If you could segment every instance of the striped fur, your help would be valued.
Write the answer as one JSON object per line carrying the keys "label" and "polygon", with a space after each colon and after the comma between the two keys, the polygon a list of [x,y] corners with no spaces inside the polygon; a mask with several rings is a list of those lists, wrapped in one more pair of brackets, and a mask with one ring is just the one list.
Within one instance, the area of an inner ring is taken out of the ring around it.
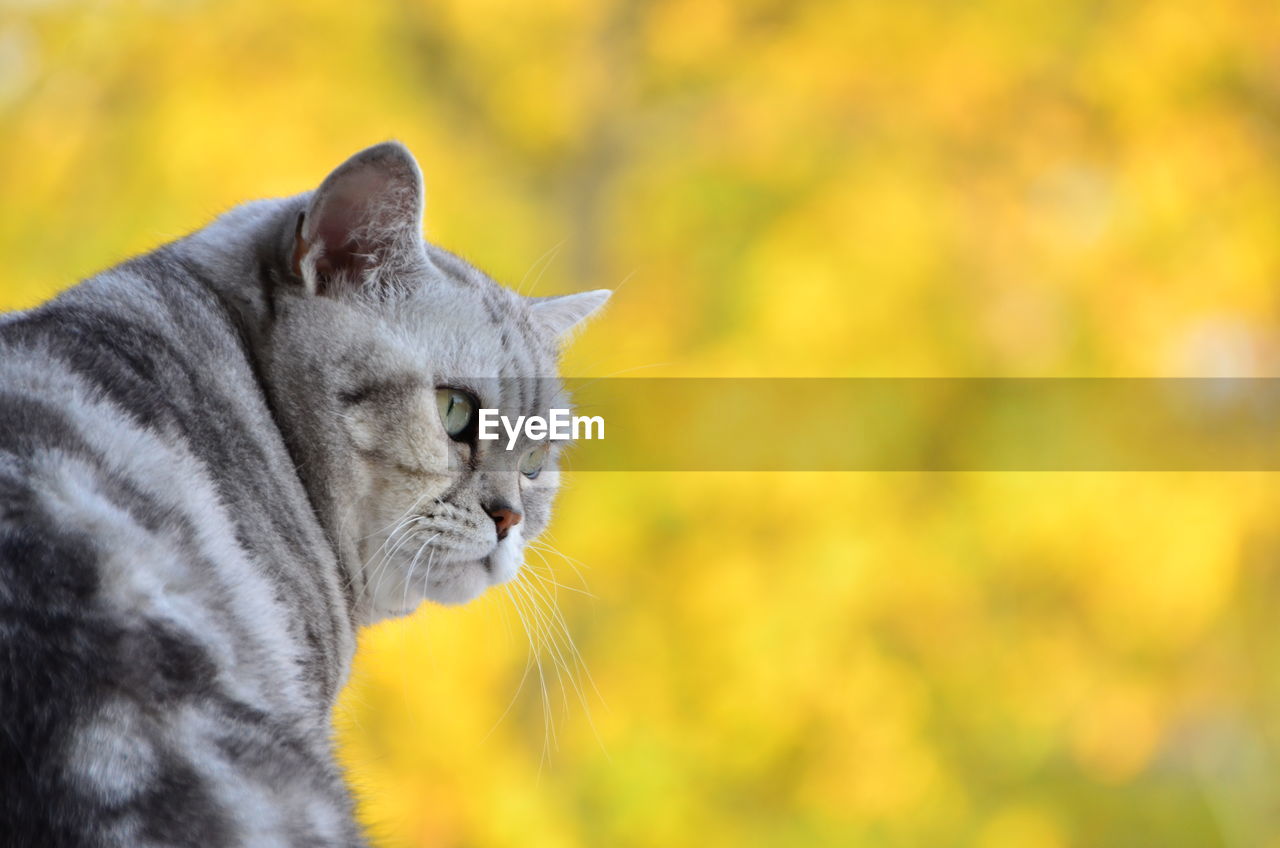
{"label": "striped fur", "polygon": [[[355,155],[311,194],[240,206],[201,231],[96,276],[37,309],[0,318],[0,774],[0,843],[45,846],[347,846],[363,844],[331,748],[330,709],[348,671],[359,626],[416,608],[425,599],[460,603],[517,573],[524,541],[546,527],[558,478],[554,465],[530,481],[500,447],[461,444],[446,437],[434,402],[437,385],[463,387],[508,414],[542,414],[565,401],[554,377],[559,338],[603,303],[606,292],[539,300],[520,297],[421,237],[421,177],[406,149],[389,142]],[[487,510],[502,501],[525,517],[501,540]]]}

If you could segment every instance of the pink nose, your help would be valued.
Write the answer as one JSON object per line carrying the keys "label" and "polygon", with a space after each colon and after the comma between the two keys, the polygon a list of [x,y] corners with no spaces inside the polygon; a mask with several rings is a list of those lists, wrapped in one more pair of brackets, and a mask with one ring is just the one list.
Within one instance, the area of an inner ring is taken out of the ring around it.
{"label": "pink nose", "polygon": [[488,513],[495,523],[499,540],[505,539],[510,529],[520,523],[522,519],[522,514],[506,506],[489,509]]}

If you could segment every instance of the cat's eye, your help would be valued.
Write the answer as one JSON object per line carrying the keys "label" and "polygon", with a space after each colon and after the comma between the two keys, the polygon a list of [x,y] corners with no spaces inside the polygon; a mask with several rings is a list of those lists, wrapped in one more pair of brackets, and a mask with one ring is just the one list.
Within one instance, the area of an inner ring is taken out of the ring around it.
{"label": "cat's eye", "polygon": [[544,444],[532,448],[522,456],[519,466],[520,472],[530,479],[534,479],[540,474],[548,453],[548,447]]}
{"label": "cat's eye", "polygon": [[477,404],[469,394],[460,390],[445,387],[436,390],[437,407],[446,433],[453,439],[459,441],[465,441],[475,421]]}

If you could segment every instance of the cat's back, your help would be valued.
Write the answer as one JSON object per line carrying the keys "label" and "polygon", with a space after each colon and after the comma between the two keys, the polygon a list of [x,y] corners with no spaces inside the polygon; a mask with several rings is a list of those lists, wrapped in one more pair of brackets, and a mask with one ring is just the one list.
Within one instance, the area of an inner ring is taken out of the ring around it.
{"label": "cat's back", "polygon": [[[310,834],[317,844],[345,844],[350,834],[336,777],[327,770],[326,718],[314,709],[322,692],[338,686],[305,650],[307,610],[281,600],[320,545],[267,410],[238,330],[227,309],[179,258],[161,253],[126,264],[34,310],[0,319],[0,763],[0,830],[14,845],[242,845],[247,834]],[[300,779],[334,802],[327,823],[274,793],[296,790]]]}

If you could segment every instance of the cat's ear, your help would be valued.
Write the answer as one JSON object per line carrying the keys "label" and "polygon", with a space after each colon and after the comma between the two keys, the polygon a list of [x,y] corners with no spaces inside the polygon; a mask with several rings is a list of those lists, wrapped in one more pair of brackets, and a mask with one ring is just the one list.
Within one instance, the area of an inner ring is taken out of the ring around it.
{"label": "cat's ear", "polygon": [[389,263],[398,263],[409,251],[413,256],[421,252],[423,189],[421,173],[411,153],[398,142],[386,142],[357,153],[332,172],[314,193],[297,224],[292,259],[294,273],[303,280],[310,293],[337,294],[345,287],[358,287],[377,277],[376,272]]}
{"label": "cat's ear", "polygon": [[556,337],[564,341],[571,338],[575,330],[581,328],[586,319],[603,307],[613,292],[602,289],[565,295],[530,298],[532,312],[536,319]]}

